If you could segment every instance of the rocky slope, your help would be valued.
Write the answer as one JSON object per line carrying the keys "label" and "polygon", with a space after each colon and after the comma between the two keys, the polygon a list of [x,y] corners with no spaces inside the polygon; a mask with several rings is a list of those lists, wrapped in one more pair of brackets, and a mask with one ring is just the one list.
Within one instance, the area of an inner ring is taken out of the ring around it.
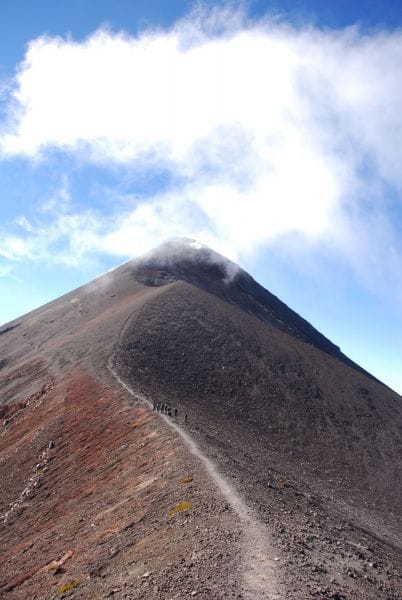
{"label": "rocky slope", "polygon": [[[190,240],[178,240],[137,261],[132,261],[0,329],[0,482],[0,593],[8,598],[187,598],[305,598],[396,599],[400,597],[400,468],[401,398],[354,364],[333,344],[231,262]],[[175,421],[152,410],[152,402],[170,404],[179,410]],[[109,358],[114,371],[134,393],[130,395],[108,368]],[[191,439],[199,444],[196,457]]]}

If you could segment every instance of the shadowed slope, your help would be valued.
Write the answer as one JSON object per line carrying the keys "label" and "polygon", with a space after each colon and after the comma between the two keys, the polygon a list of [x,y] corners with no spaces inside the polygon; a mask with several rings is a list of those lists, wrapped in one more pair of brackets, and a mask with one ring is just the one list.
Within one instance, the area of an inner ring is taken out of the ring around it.
{"label": "shadowed slope", "polygon": [[269,324],[265,324],[241,310],[183,282],[178,282],[166,288],[165,293],[146,304],[126,332],[116,356],[116,361],[123,373],[145,394],[178,403],[181,411],[189,414],[208,440],[220,445],[221,440],[228,440],[227,453],[250,453],[263,472],[265,459],[271,449],[277,453],[279,464],[289,469],[295,468],[330,496],[336,494],[339,500],[349,500],[378,511],[392,526],[392,512],[400,509],[402,499],[398,487],[400,472],[400,397],[383,386],[317,349],[286,334]]}
{"label": "shadowed slope", "polygon": [[398,600],[401,583],[400,577],[401,491],[399,485],[401,470],[401,398],[381,384],[318,349],[222,300],[182,280],[164,287],[164,292],[145,304],[134,318],[129,321],[114,357],[114,364],[123,379],[150,399],[178,406],[180,419],[196,438],[204,450],[236,484],[269,528],[286,578],[287,598],[297,600],[307,597],[316,589],[319,597],[367,600]]}
{"label": "shadowed slope", "polygon": [[161,245],[142,259],[129,263],[137,280],[149,286],[159,286],[181,280],[191,284],[218,297],[244,310],[264,322],[268,323],[306,343],[310,344],[374,379],[375,378],[343,354],[340,349],[303,318],[290,308],[277,297],[259,284],[246,272],[223,256],[191,239],[178,239]]}

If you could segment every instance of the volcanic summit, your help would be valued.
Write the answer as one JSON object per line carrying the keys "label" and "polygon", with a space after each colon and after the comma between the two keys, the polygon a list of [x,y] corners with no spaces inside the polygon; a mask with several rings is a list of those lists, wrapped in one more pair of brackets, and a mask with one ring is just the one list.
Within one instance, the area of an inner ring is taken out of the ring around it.
{"label": "volcanic summit", "polygon": [[179,239],[165,244],[141,258],[126,263],[86,285],[0,328],[0,596],[11,600],[32,598],[205,599],[327,599],[396,600],[401,597],[401,397],[345,356],[338,347],[231,261],[193,240]]}

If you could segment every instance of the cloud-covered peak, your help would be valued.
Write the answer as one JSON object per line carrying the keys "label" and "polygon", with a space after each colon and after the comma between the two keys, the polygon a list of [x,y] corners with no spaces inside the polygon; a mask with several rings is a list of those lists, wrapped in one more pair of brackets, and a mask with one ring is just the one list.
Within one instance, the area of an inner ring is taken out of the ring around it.
{"label": "cloud-covered peak", "polygon": [[151,193],[110,192],[107,210],[99,214],[77,202],[31,227],[16,235],[0,238],[0,255],[15,256],[13,248],[28,249],[34,255],[62,256],[60,244],[72,263],[97,252],[131,258],[168,239],[183,235],[192,236],[235,260],[256,255],[268,248],[283,247],[286,253],[316,250],[337,255],[367,280],[385,275],[400,287],[402,248],[394,217],[401,210],[399,197],[402,189],[400,154],[402,132],[401,31],[322,30],[312,27],[298,27],[267,19],[250,22],[241,12],[228,10],[198,11],[167,30],[149,30],[137,35],[99,30],[82,42],[56,37],[43,37],[32,41],[12,83],[0,137],[1,157],[21,156],[43,162],[74,156],[75,165],[96,165],[106,170],[121,169],[131,181],[139,174],[148,179],[164,171],[170,184]]}
{"label": "cloud-covered peak", "polygon": [[239,269],[237,265],[224,256],[220,254],[206,245],[194,239],[183,237],[166,241],[150,251],[138,260],[138,264],[171,269],[175,272],[183,270],[198,268],[209,267],[213,265],[219,268],[222,274],[223,279],[228,280],[232,279]]}

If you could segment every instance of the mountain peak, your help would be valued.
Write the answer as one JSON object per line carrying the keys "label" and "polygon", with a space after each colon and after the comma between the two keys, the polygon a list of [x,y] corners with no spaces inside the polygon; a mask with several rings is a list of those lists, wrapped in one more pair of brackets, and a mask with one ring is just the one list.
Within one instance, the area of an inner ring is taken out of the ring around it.
{"label": "mountain peak", "polygon": [[185,238],[176,238],[163,243],[133,262],[137,279],[146,285],[157,286],[167,284],[179,279],[187,281],[200,287],[209,286],[212,282],[226,284],[232,281],[240,270],[240,266],[195,239]]}
{"label": "mountain peak", "polygon": [[163,243],[156,247],[139,259],[139,262],[157,262],[160,264],[167,264],[188,262],[197,263],[212,263],[221,265],[232,271],[234,266],[238,270],[237,265],[211,248],[195,239],[184,237],[179,238],[174,238]]}
{"label": "mountain peak", "polygon": [[159,287],[181,281],[208,292],[267,323],[302,341],[314,346],[351,367],[374,378],[342,353],[340,348],[323,335],[307,321],[261,285],[235,263],[195,239],[183,237],[173,239],[163,243],[142,257],[131,262],[131,271],[137,281],[148,287]]}

